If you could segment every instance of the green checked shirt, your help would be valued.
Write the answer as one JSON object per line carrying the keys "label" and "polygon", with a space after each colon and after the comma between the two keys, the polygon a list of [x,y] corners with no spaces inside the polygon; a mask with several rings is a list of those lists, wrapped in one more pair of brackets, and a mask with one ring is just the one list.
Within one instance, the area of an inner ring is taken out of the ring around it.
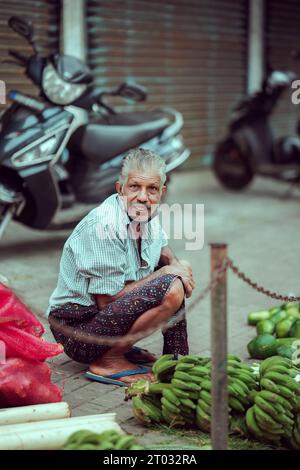
{"label": "green checked shirt", "polygon": [[113,194],[81,220],[65,243],[60,263],[60,268],[57,286],[50,299],[47,314],[55,307],[70,302],[86,306],[95,305],[94,294],[102,294],[115,295],[124,288],[126,282],[140,280],[153,272],[159,261],[162,248],[168,244],[167,237],[161,226],[158,216],[153,217],[150,221],[141,225],[141,258],[138,251],[136,240],[128,235],[131,221],[128,216],[121,199],[117,194]]}

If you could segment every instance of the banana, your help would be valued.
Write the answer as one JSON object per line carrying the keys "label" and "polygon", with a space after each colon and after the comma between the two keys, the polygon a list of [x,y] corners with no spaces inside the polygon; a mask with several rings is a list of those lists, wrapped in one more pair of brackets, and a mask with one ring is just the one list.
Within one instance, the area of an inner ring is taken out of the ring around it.
{"label": "banana", "polygon": [[155,375],[158,381],[163,381],[163,377],[168,373],[172,373],[175,369],[177,362],[176,360],[167,360],[160,364],[156,367],[156,371]]}
{"label": "banana", "polygon": [[282,426],[272,418],[258,406],[255,404],[254,406],[254,410],[255,416],[259,425],[268,427],[272,430],[281,430]]}
{"label": "banana", "polygon": [[300,388],[298,383],[293,379],[287,375],[276,372],[268,371],[265,375],[264,377],[271,380],[278,385],[282,385],[286,387],[295,392],[300,392]]}
{"label": "banana", "polygon": [[274,364],[276,365],[271,365],[267,370],[267,372],[275,372],[283,374],[288,374],[289,369],[286,367],[282,365],[280,365]]}
{"label": "banana", "polygon": [[198,356],[194,355],[188,355],[180,358],[179,361],[181,363],[190,363],[197,364],[202,359]]}
{"label": "banana", "polygon": [[206,378],[206,377],[211,375],[211,369],[205,366],[199,366],[201,365],[193,367],[192,371],[193,375]]}
{"label": "banana", "polygon": [[197,391],[189,391],[189,395],[188,398],[190,398],[192,400],[197,401],[199,397],[199,393],[201,392]]}
{"label": "banana", "polygon": [[194,402],[190,399],[185,399],[183,398],[180,400],[181,404],[182,404],[187,407],[193,410],[196,409],[196,406]]}
{"label": "banana", "polygon": [[257,422],[254,412],[254,407],[252,407],[248,409],[246,413],[246,423],[249,430],[252,435],[257,438],[262,439],[264,434],[262,430],[260,428]]}
{"label": "banana", "polygon": [[185,382],[182,380],[175,378],[173,378],[171,382],[175,387],[183,390],[200,391],[201,389],[200,385],[198,385],[192,382]]}
{"label": "banana", "polygon": [[249,388],[244,382],[237,378],[233,378],[235,379],[229,379],[229,383],[237,385],[243,392],[246,396],[249,394]]}
{"label": "banana", "polygon": [[164,397],[162,397],[161,400],[162,408],[167,408],[167,410],[171,413],[175,414],[175,415],[179,414],[179,408]]}
{"label": "banana", "polygon": [[271,365],[281,365],[287,367],[291,367],[292,365],[292,363],[290,359],[284,358],[280,356],[273,356],[264,360],[260,365],[260,367],[259,371],[261,376],[266,372]]}
{"label": "banana", "polygon": [[261,397],[275,404],[278,403],[282,406],[287,410],[291,411],[292,409],[292,404],[285,398],[280,395],[277,394],[268,390],[261,390],[259,393]]}
{"label": "banana", "polygon": [[201,399],[205,401],[210,407],[212,403],[212,398],[210,393],[206,390],[201,390],[199,395]]}
{"label": "banana", "polygon": [[191,381],[190,374],[185,372],[175,370],[173,377],[180,380],[189,382]]}
{"label": "banana", "polygon": [[174,378],[172,378],[171,385],[175,387],[182,390],[190,390],[189,386],[184,382],[181,380]]}
{"label": "banana", "polygon": [[255,404],[268,414],[276,419],[276,417],[278,414],[278,413],[274,407],[273,405],[272,405],[266,400],[258,393],[255,397],[255,401],[254,399]]}
{"label": "banana", "polygon": [[174,391],[175,390],[169,389],[164,389],[162,394],[164,398],[165,398],[170,402],[174,404],[175,406],[179,406],[180,405],[180,401],[178,397],[176,395]]}
{"label": "banana", "polygon": [[211,407],[207,402],[200,398],[198,401],[198,406],[202,408],[200,409],[204,409],[202,410],[209,415],[211,415]]}
{"label": "banana", "polygon": [[121,436],[118,441],[114,447],[115,450],[129,450],[135,439],[134,436]]}
{"label": "banana", "polygon": [[294,438],[294,439],[300,448],[300,433],[296,426],[294,426],[292,434]]}
{"label": "banana", "polygon": [[202,382],[200,387],[200,385],[193,382],[188,382],[189,390],[195,391],[199,391],[201,390]]}
{"label": "banana", "polygon": [[295,396],[294,392],[287,387],[282,385],[278,385],[279,393],[279,394],[285,398],[292,400],[294,403]]}
{"label": "banana", "polygon": [[227,360],[235,361],[236,362],[241,363],[241,359],[237,356],[230,354],[227,356]]}
{"label": "banana", "polygon": [[199,428],[204,431],[209,432],[210,432],[211,424],[210,418],[208,414],[203,411],[198,405],[196,408],[196,422]]}
{"label": "banana", "polygon": [[277,385],[271,380],[266,378],[262,378],[260,381],[261,388],[268,390],[277,394],[280,395],[280,391]]}
{"label": "banana", "polygon": [[157,367],[163,363],[164,362],[173,359],[173,354],[167,354],[160,356],[154,363],[152,367],[152,371],[156,376],[157,368]]}
{"label": "banana", "polygon": [[244,406],[238,399],[239,398],[233,397],[229,397],[228,402],[230,407],[234,410],[238,412],[244,413],[243,412],[245,411],[245,407]]}
{"label": "banana", "polygon": [[204,379],[203,381],[202,379],[201,385],[201,389],[203,389],[209,392],[211,392],[212,388],[212,381],[209,379]]}
{"label": "banana", "polygon": [[190,381],[191,381],[196,384],[199,385],[200,385],[203,379],[202,377],[197,376],[193,375],[192,370],[190,374],[189,373]]}
{"label": "banana", "polygon": [[194,368],[195,367],[193,363],[184,363],[178,362],[175,368],[175,371],[180,371],[187,372]]}
{"label": "banana", "polygon": [[293,427],[294,422],[295,421],[284,414],[278,414],[275,419],[278,422],[284,426],[289,427]]}
{"label": "banana", "polygon": [[235,383],[232,383],[228,385],[228,389],[229,395],[233,396],[239,399],[248,397],[247,396],[247,395],[239,386],[239,385]]}
{"label": "banana", "polygon": [[183,398],[187,398],[189,397],[189,393],[186,391],[174,386],[172,386],[172,390],[175,395],[180,398],[182,397]]}
{"label": "banana", "polygon": [[158,422],[158,424],[161,420],[161,412],[158,408],[153,405],[149,404],[151,403],[146,403],[142,400],[140,396],[136,396],[132,398],[133,406],[134,413],[137,419],[143,422],[145,422],[149,424],[149,422]]}

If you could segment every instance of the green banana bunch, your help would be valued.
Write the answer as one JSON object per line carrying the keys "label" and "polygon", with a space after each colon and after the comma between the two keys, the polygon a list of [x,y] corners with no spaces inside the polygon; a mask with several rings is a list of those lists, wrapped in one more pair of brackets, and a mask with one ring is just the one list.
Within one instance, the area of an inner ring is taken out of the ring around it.
{"label": "green banana bunch", "polygon": [[173,358],[173,355],[169,354],[165,354],[167,355],[163,355],[153,364],[152,369],[152,371],[157,381],[167,383],[169,383],[171,379],[176,366],[178,362],[178,361]]}
{"label": "green banana bunch", "polygon": [[99,434],[86,430],[81,430],[76,432],[71,435],[63,446],[62,450],[141,450],[144,448],[138,445],[137,445],[135,441],[135,437],[131,435],[123,435],[118,432],[113,430],[104,432]]}
{"label": "green banana bunch", "polygon": [[155,423],[161,423],[163,420],[162,410],[159,404],[151,396],[147,395],[139,395],[132,398],[133,408],[133,413],[135,417],[141,424],[148,425]]}
{"label": "green banana bunch", "polygon": [[299,372],[299,370],[295,367],[290,359],[277,356],[273,356],[266,359],[260,364],[260,384],[261,388],[273,393],[277,396],[283,397],[285,399],[282,405],[290,408],[292,406],[296,412],[299,406],[300,384],[294,379]]}

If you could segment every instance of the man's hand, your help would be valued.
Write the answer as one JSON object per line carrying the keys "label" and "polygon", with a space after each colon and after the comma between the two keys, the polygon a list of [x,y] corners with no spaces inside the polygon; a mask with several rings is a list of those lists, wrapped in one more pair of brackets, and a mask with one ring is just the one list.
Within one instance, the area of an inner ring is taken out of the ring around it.
{"label": "man's hand", "polygon": [[175,260],[169,265],[163,266],[161,269],[164,274],[171,274],[178,275],[181,279],[183,283],[185,290],[186,296],[187,298],[191,297],[195,284],[193,277],[192,269],[191,265],[188,261],[184,260]]}

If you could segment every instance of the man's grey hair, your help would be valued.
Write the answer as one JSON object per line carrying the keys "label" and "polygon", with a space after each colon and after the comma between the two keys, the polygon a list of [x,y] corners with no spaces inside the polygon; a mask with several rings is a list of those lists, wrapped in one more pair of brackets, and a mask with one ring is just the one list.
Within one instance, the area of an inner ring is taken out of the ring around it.
{"label": "man's grey hair", "polygon": [[141,148],[136,148],[128,151],[123,160],[122,165],[121,172],[119,178],[121,185],[125,184],[127,182],[129,174],[132,170],[140,170],[141,172],[154,171],[158,173],[160,177],[160,187],[164,184],[166,180],[166,166],[164,161],[159,155],[155,153],[150,150]]}

